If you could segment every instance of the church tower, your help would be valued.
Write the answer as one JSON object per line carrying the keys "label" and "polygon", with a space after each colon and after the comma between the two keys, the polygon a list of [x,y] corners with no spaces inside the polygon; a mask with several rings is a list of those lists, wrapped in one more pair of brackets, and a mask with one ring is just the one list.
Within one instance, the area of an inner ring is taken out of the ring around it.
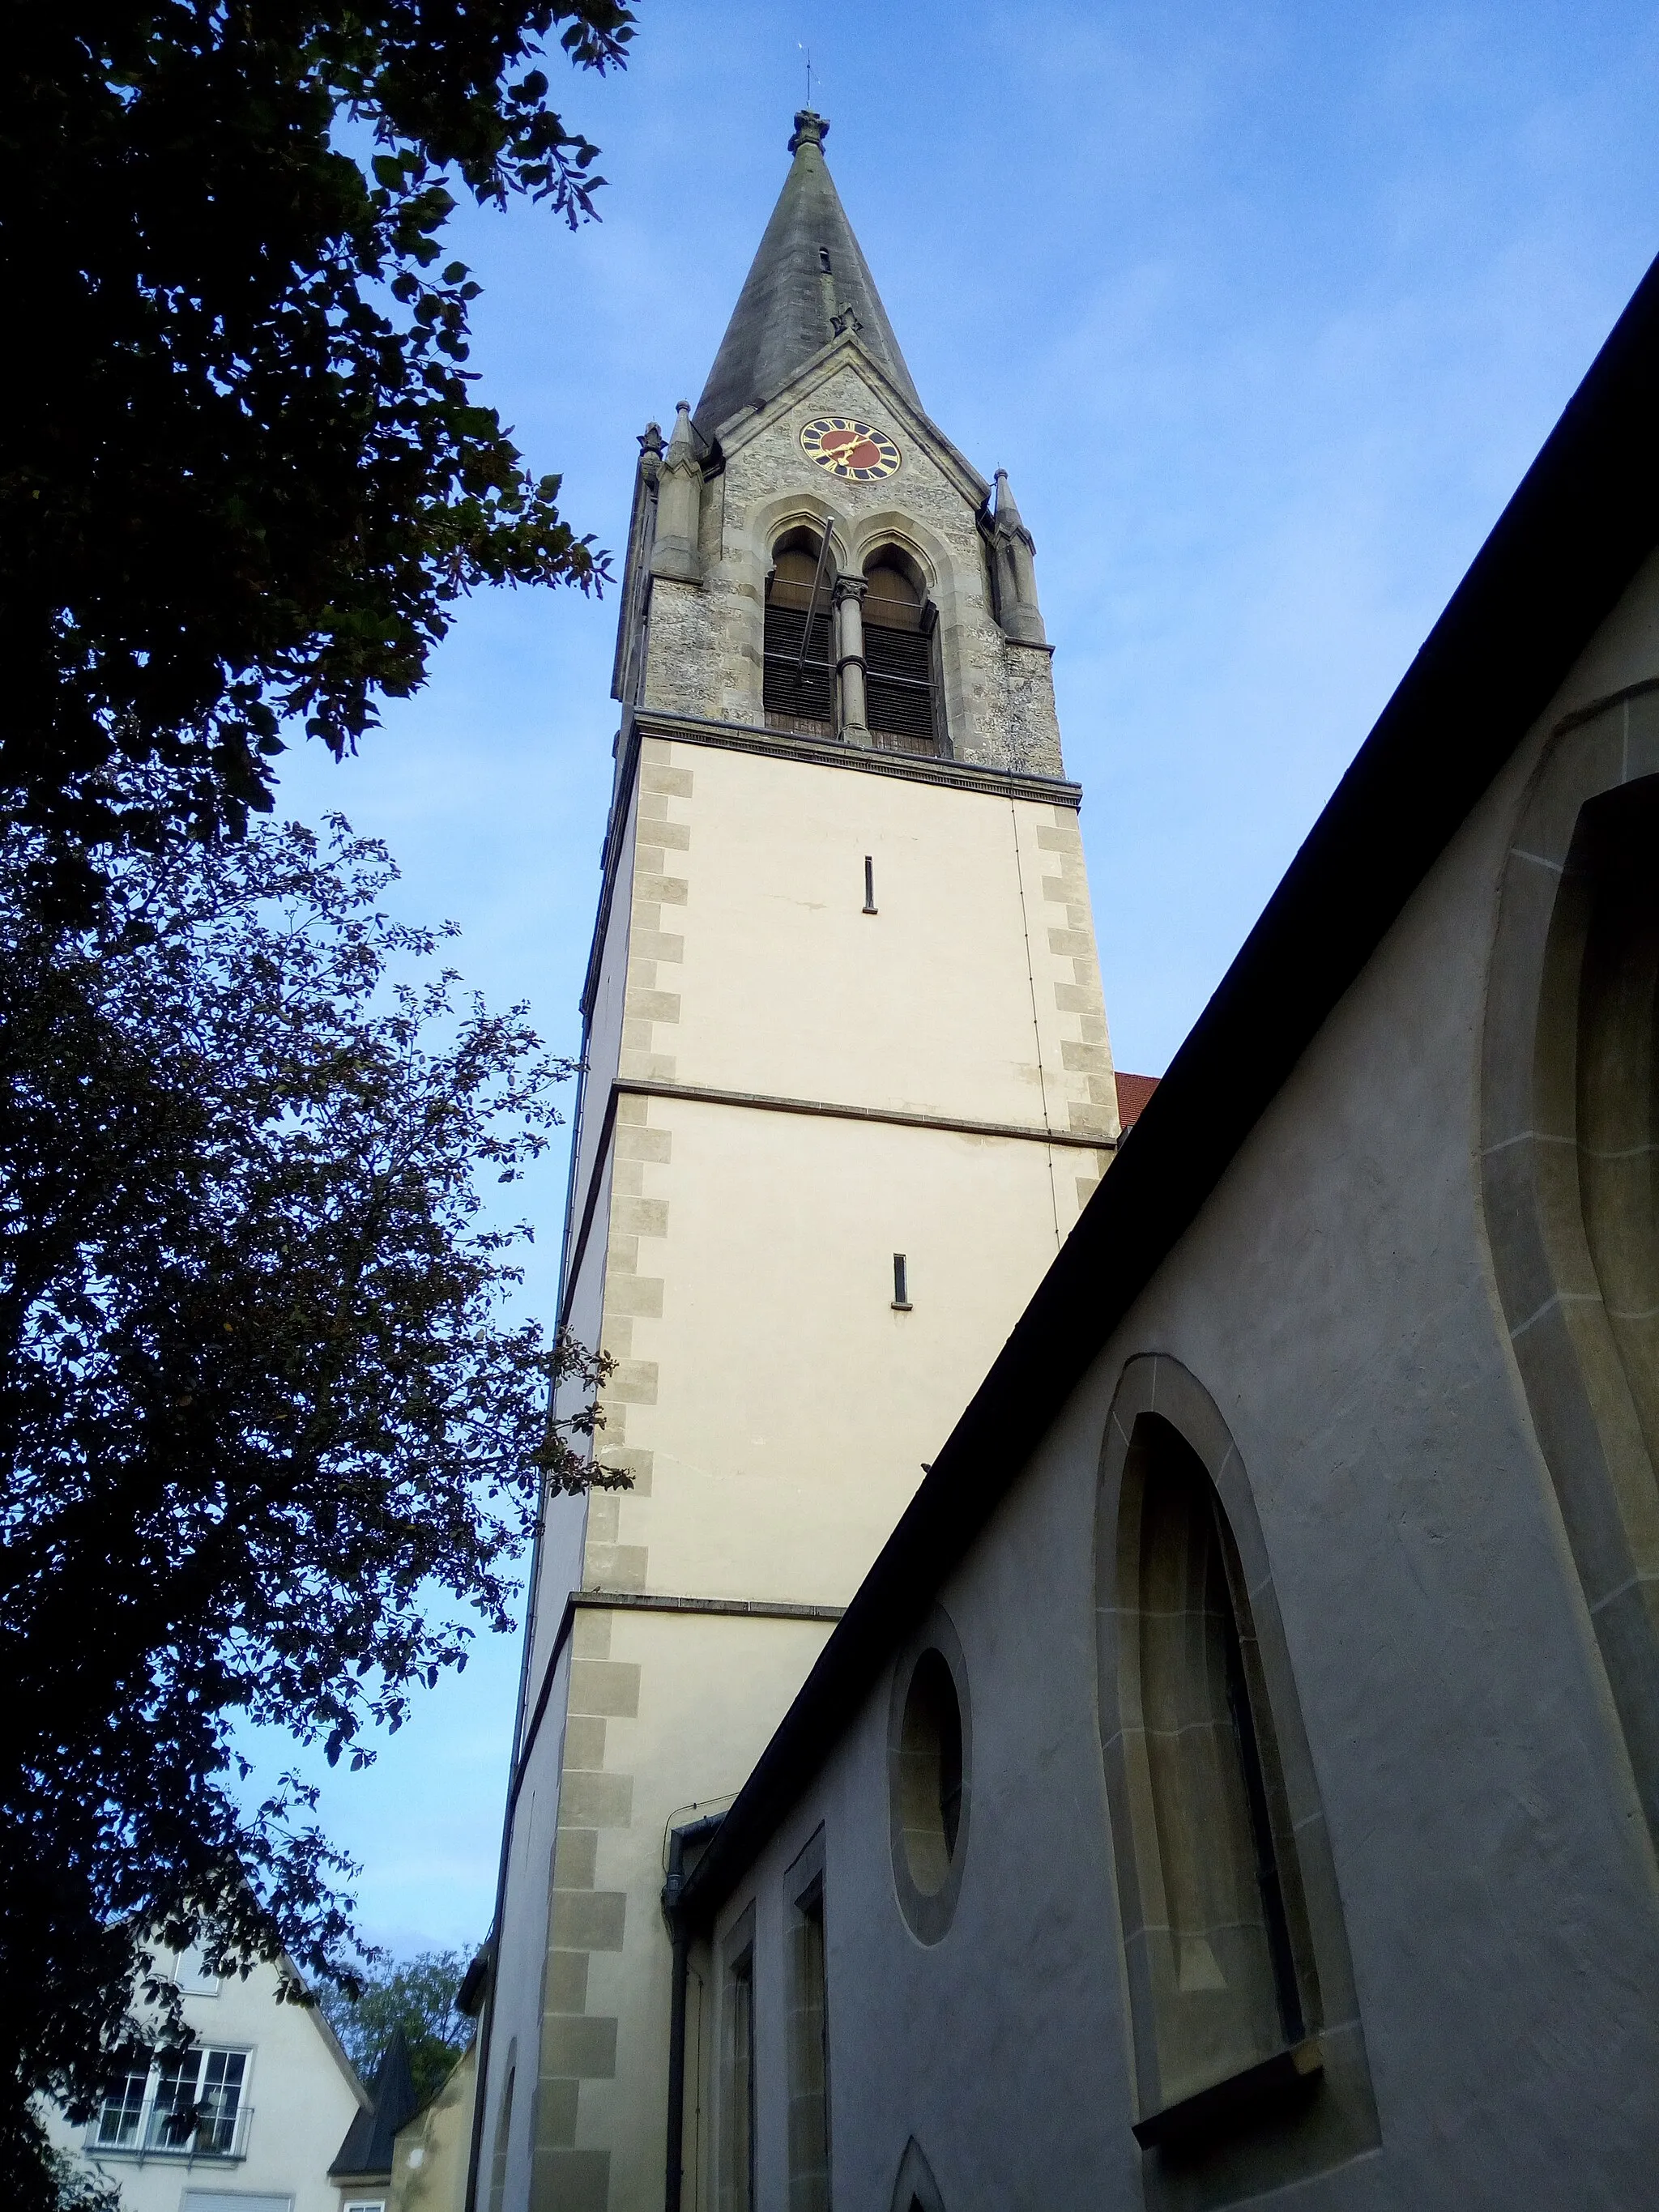
{"label": "church tower", "polygon": [[1111,1158],[1120,1127],[1073,786],[1065,779],[1030,538],[1002,472],[988,483],[927,415],[824,161],[823,118],[797,115],[788,174],[698,404],[641,436],[615,664],[622,723],[585,1008],[586,1046],[564,1252],[563,1321],[612,1357],[598,1457],[630,1486],[550,1502],[534,1570],[477,2140],[476,2212],[661,2212],[665,2197],[672,1954],[660,1902],[674,1832],[728,1805]]}

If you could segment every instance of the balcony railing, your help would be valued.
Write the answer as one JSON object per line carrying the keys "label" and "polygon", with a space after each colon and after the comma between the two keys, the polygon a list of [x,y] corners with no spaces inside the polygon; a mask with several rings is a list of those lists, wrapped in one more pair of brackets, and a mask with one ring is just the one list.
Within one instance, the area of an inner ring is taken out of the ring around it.
{"label": "balcony railing", "polygon": [[230,2112],[215,2112],[210,2104],[179,2113],[161,2100],[148,2097],[137,2118],[112,2124],[107,2112],[92,2123],[86,2132],[85,2148],[98,2157],[131,2159],[141,2163],[152,2158],[190,2164],[204,2161],[224,2163],[244,2159],[253,2108],[243,2104]]}

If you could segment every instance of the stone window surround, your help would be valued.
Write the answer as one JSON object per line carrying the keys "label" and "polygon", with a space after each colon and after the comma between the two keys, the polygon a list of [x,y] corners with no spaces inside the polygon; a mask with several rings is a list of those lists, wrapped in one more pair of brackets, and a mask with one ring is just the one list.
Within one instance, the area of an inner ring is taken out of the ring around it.
{"label": "stone window surround", "polygon": [[826,2208],[833,2203],[834,2135],[832,2115],[832,2072],[830,2044],[830,1998],[826,1889],[826,1831],[822,1822],[787,1868],[782,1882],[785,1942],[785,2040],[799,2033],[793,2017],[801,1994],[799,1948],[804,1923],[817,1918],[822,1946],[822,2081],[816,2093],[822,2100],[823,2165],[821,2192],[814,2187],[814,2176],[799,2164],[805,2147],[798,2138],[795,2106],[812,2091],[798,2085],[795,2061],[787,2051],[785,2069],[789,2106],[787,2136],[789,2201],[792,2206],[817,2198]]}
{"label": "stone window surround", "polygon": [[[966,1662],[956,1628],[942,1607],[936,1605],[898,1653],[893,1666],[887,1735],[887,1768],[890,1819],[890,1855],[896,1903],[909,1934],[921,1945],[931,1947],[942,1940],[951,1928],[962,1888],[969,1842],[972,1792],[972,1716]],[[920,1891],[911,1876],[903,1835],[900,1767],[905,1709],[915,1667],[925,1652],[936,1651],[946,1663],[957,1696],[962,1730],[962,1787],[957,1836],[945,1881],[933,1895]]]}
{"label": "stone window surround", "polygon": [[[752,1898],[720,1942],[719,1982],[720,2016],[716,2045],[719,2094],[716,2106],[715,2170],[720,2212],[751,2212],[755,2203],[755,2166],[758,2112],[755,2054],[757,2039],[757,2009],[758,1990],[756,1905]],[[749,1985],[748,2051],[749,2142],[747,2147],[746,2191],[740,2190],[733,2167],[733,2127],[729,2108],[735,2081],[735,2011],[732,1994],[740,1971],[746,1967]]]}
{"label": "stone window surround", "polygon": [[1483,1212],[1502,1323],[1555,1495],[1650,1833],[1659,1840],[1659,1636],[1650,1567],[1659,1513],[1654,1470],[1626,1409],[1617,1406],[1616,1361],[1601,1360],[1594,1387],[1577,1336],[1607,1328],[1598,1290],[1563,1284],[1559,1271],[1583,1232],[1549,1206],[1539,1170],[1540,1149],[1564,1133],[1540,1127],[1538,1075],[1553,1023],[1577,1019],[1576,975],[1571,1007],[1558,1005],[1547,969],[1565,870],[1587,805],[1659,774],[1659,684],[1649,679],[1585,707],[1556,725],[1520,800],[1502,866],[1488,970],[1480,1080],[1480,1146]]}
{"label": "stone window surround", "polygon": [[1232,1535],[1254,1628],[1261,1689],[1271,1723],[1311,1954],[1303,1995],[1310,2039],[1316,2037],[1321,2072],[1315,2094],[1283,2098],[1282,2066],[1250,2069],[1262,2077],[1259,2097],[1241,2077],[1239,2098],[1206,2093],[1203,2136],[1188,2145],[1143,2149],[1141,2174],[1149,2207],[1216,2208],[1327,2172],[1381,2142],[1334,1861],[1268,1555],[1247,1471],[1227,1425],[1210,1393],[1181,1362],[1166,1353],[1139,1353],[1125,1362],[1109,1415],[1100,1457],[1095,1527],[1098,1713],[1118,1903],[1132,2072],[1140,2099],[1140,2128],[1157,2113],[1157,2063],[1152,1996],[1128,1935],[1140,1919],[1135,1790],[1121,1715],[1118,1535],[1130,1436],[1142,1414],[1154,1413],[1176,1430],[1199,1458],[1217,1492]]}

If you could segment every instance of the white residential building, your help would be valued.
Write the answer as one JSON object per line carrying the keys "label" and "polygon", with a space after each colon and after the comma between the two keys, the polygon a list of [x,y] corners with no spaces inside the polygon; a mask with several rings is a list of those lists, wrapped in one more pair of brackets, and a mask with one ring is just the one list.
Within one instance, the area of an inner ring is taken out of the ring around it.
{"label": "white residential building", "polygon": [[57,2113],[51,2123],[53,2139],[119,2185],[123,2205],[132,2212],[385,2212],[381,2201],[343,2195],[328,2172],[350,2124],[369,2100],[320,2010],[278,2002],[278,1970],[266,1964],[241,1977],[212,1977],[188,1954],[157,1963],[172,1968],[196,2042],[185,2053],[155,2053],[112,2084],[94,2120],[78,2128]]}

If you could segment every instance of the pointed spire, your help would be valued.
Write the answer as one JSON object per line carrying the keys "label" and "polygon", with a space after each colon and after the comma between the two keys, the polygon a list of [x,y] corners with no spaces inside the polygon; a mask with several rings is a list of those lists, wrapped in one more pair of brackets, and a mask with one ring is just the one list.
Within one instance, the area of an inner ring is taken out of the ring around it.
{"label": "pointed spire", "polygon": [[701,580],[702,568],[699,548],[702,466],[688,401],[678,402],[676,422],[659,469],[657,521],[650,566],[652,575],[694,584]]}
{"label": "pointed spire", "polygon": [[838,335],[853,334],[909,401],[920,408],[919,398],[865,259],[837,194],[821,149],[830,123],[808,108],[795,115],[791,167],[694,414],[696,426],[708,438],[743,407],[764,404],[800,366]]}
{"label": "pointed spire", "polygon": [[994,506],[991,520],[994,583],[998,619],[1006,635],[1018,642],[1046,646],[1046,634],[1037,599],[1034,562],[1035,542],[1024,523],[1005,470],[997,469],[994,482]]}

